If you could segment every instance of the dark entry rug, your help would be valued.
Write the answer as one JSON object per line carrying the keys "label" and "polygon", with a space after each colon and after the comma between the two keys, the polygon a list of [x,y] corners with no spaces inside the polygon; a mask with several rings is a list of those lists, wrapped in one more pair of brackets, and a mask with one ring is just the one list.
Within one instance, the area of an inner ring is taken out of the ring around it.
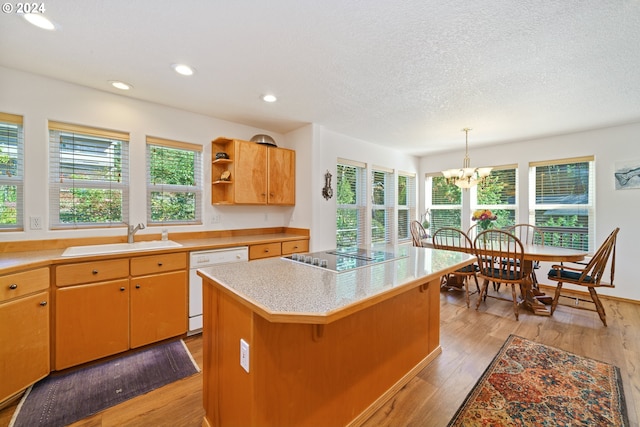
{"label": "dark entry rug", "polygon": [[44,426],[51,427],[64,426],[137,396],[196,373],[199,369],[182,340],[177,340],[155,346],[130,354],[66,373],[52,375],[38,382],[28,389],[13,416],[9,427],[23,427]]}
{"label": "dark entry rug", "polygon": [[484,426],[629,426],[627,412],[619,369],[615,366],[583,357],[555,348],[543,345],[511,334],[492,362],[478,381],[450,422],[448,427],[459,426],[471,427]]}

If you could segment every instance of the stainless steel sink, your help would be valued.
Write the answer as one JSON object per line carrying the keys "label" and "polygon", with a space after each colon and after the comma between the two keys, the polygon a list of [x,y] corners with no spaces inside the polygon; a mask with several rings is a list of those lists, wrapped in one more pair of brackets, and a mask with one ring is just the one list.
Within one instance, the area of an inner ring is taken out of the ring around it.
{"label": "stainless steel sink", "polygon": [[120,243],[95,245],[77,246],[69,247],[63,252],[62,256],[66,257],[71,256],[94,255],[103,254],[122,253],[146,250],[156,250],[182,247],[182,244],[169,240],[161,241],[143,241],[131,243]]}

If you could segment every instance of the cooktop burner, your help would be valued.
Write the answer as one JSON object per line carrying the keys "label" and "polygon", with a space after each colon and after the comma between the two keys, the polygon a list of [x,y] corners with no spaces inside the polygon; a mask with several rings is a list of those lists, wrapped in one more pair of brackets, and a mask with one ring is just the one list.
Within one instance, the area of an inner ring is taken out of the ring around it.
{"label": "cooktop burner", "polygon": [[311,253],[294,254],[282,258],[308,265],[331,270],[338,272],[342,272],[375,264],[388,261],[399,258],[395,253],[382,251],[359,248],[341,248],[330,250]]}

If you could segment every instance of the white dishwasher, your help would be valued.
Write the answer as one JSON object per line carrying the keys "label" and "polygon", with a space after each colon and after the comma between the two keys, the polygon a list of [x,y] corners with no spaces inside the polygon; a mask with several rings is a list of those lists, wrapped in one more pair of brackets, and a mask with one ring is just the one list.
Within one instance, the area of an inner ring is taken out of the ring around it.
{"label": "white dishwasher", "polygon": [[219,264],[248,261],[248,247],[244,246],[223,249],[191,252],[189,266],[190,270],[189,277],[189,327],[188,336],[197,333],[202,329],[203,323],[202,317],[203,309],[202,286],[202,278],[197,275],[197,269],[203,268]]}

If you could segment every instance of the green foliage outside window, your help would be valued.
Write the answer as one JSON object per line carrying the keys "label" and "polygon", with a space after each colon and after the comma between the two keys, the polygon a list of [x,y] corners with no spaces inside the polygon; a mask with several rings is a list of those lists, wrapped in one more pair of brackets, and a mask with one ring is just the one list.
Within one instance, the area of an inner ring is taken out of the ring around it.
{"label": "green foliage outside window", "polygon": [[337,192],[337,202],[338,206],[336,220],[337,231],[336,238],[336,243],[337,247],[350,247],[357,246],[358,240],[358,211],[356,195],[356,190],[358,182],[358,168],[351,166],[337,164],[337,182],[336,186]]}
{"label": "green foliage outside window", "polygon": [[123,222],[122,213],[122,191],[118,190],[104,189],[80,188],[60,189],[60,207],[59,215],[61,223],[66,224],[114,223],[119,223]]}
{"label": "green foliage outside window", "polygon": [[[513,205],[516,200],[515,175],[516,169],[495,170],[488,176],[484,180],[477,188],[477,204],[481,206],[492,205]],[[497,216],[494,226],[496,228],[505,228],[515,224],[515,211],[513,208],[509,209],[501,209],[491,208],[492,213]]]}
{"label": "green foliage outside window", "polygon": [[157,146],[150,146],[150,177],[152,188],[150,195],[151,213],[151,222],[157,222],[178,221],[176,222],[192,221],[196,220],[196,194],[192,189],[196,185],[195,168],[197,157],[197,153],[193,151]]}
{"label": "green foliage outside window", "polygon": [[[21,131],[16,124],[4,122],[0,124],[0,227],[5,226],[10,227],[18,225],[18,186],[10,181],[18,175],[18,160],[21,143]],[[8,179],[2,182],[3,177]]]}

